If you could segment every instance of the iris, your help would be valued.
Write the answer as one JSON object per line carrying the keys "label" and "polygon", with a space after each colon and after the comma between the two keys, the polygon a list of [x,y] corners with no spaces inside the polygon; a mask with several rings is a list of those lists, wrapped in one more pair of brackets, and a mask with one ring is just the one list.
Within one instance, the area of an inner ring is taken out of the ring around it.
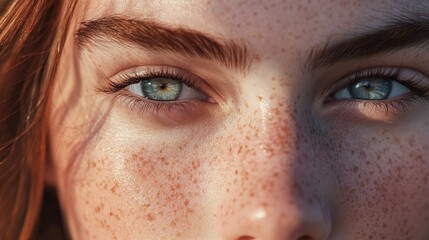
{"label": "iris", "polygon": [[152,100],[159,101],[173,101],[178,99],[182,93],[183,83],[177,80],[169,78],[153,78],[141,82],[141,89],[143,94],[145,98]]}
{"label": "iris", "polygon": [[392,90],[392,81],[387,79],[375,78],[377,79],[365,79],[355,82],[347,87],[352,97],[356,99],[369,100],[380,100],[388,98]]}

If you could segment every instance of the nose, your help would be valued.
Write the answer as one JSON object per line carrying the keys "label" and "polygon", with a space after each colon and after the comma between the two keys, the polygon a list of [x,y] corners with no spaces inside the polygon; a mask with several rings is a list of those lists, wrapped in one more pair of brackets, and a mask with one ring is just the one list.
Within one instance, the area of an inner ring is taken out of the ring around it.
{"label": "nose", "polygon": [[245,157],[241,164],[235,166],[230,175],[225,177],[223,181],[228,181],[228,193],[221,201],[220,216],[223,239],[234,240],[322,240],[327,238],[331,230],[331,224],[329,202],[322,189],[324,185],[323,180],[316,176],[323,173],[312,165],[311,161],[318,157],[313,154],[309,154],[310,150],[307,151],[294,147],[289,151],[267,151],[255,157]]}
{"label": "nose", "polygon": [[230,218],[225,227],[227,239],[240,240],[258,240],[262,239],[279,240],[317,240],[326,239],[330,229],[329,222],[321,213],[317,206],[304,206],[305,204],[301,206],[293,205],[290,203],[284,203],[282,209],[278,209],[272,208],[265,204],[249,206],[241,209],[234,217]]}
{"label": "nose", "polygon": [[312,203],[301,201],[300,202],[282,201],[282,199],[272,199],[264,199],[265,201],[258,204],[258,202],[244,204],[240,202],[234,212],[230,212],[230,215],[224,217],[228,218],[223,225],[225,239],[238,240],[319,240],[326,239],[330,231],[330,224],[329,217],[323,214],[320,202],[312,202]]}
{"label": "nose", "polygon": [[260,98],[259,106],[260,120],[259,114],[248,116],[252,121],[248,124],[237,124],[243,126],[238,136],[243,138],[240,142],[237,154],[228,159],[228,165],[222,171],[222,176],[219,184],[228,187],[222,195],[216,216],[222,233],[222,239],[233,240],[322,240],[327,239],[331,232],[331,216],[329,195],[329,174],[320,163],[321,157],[317,150],[317,144],[312,141],[306,141],[306,137],[311,135],[311,127],[307,126],[312,121],[306,121],[307,117],[304,113],[291,111],[292,107],[275,102],[265,102],[264,98]]}

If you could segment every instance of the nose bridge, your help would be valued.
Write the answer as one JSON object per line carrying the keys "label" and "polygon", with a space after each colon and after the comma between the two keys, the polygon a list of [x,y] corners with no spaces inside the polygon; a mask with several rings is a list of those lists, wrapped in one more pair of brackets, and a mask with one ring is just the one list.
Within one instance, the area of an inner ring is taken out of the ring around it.
{"label": "nose bridge", "polygon": [[258,100],[260,121],[254,121],[252,129],[261,129],[260,134],[253,134],[253,139],[246,139],[242,141],[253,142],[256,154],[242,157],[238,167],[234,172],[234,183],[223,202],[220,217],[222,222],[225,239],[293,239],[323,239],[329,231],[329,222],[323,211],[321,201],[311,189],[303,185],[307,177],[297,175],[295,170],[300,153],[296,112],[287,107],[286,103],[273,102],[269,99],[261,96]]}
{"label": "nose bridge", "polygon": [[256,109],[256,114],[252,117],[260,120],[254,122],[254,129],[260,129],[259,139],[254,139],[259,142],[261,149],[268,159],[275,155],[282,154],[289,154],[299,147],[298,140],[299,133],[298,130],[299,128],[298,123],[303,121],[299,121],[299,113],[296,108],[298,104],[294,98],[294,93],[286,93],[291,90],[289,87],[284,85],[284,81],[275,81],[273,89],[260,88],[261,95],[257,96],[254,106]]}

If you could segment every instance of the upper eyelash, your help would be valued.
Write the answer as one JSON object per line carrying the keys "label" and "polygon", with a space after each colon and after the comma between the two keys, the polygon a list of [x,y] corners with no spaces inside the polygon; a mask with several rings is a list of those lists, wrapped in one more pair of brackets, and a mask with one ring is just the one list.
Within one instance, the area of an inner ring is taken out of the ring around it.
{"label": "upper eyelash", "polygon": [[389,69],[383,68],[371,68],[366,70],[360,71],[358,71],[354,74],[353,74],[351,83],[355,83],[355,82],[360,80],[363,78],[367,77],[371,77],[376,78],[376,77],[383,78],[398,78],[402,69],[400,68],[387,68]]}
{"label": "upper eyelash", "polygon": [[153,78],[157,78],[161,77],[173,79],[183,83],[197,91],[207,95],[205,92],[196,86],[196,80],[191,73],[183,73],[181,74],[175,71],[163,68],[159,70],[149,70],[143,74],[141,73],[135,72],[119,74],[115,81],[107,79],[107,88],[101,90],[104,92],[108,92],[112,93],[117,92],[127,87],[132,84],[135,84],[148,79]]}

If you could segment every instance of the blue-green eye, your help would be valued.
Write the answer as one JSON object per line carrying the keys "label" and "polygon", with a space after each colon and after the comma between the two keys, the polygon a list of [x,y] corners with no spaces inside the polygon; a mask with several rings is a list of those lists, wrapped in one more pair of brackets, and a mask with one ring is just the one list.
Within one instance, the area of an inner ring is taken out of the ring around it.
{"label": "blue-green eye", "polygon": [[128,86],[129,91],[137,95],[153,101],[171,101],[191,99],[200,99],[202,100],[207,98],[205,95],[190,87],[183,83],[182,81],[171,78],[163,77],[153,78],[145,79],[137,83]]}
{"label": "blue-green eye", "polygon": [[411,92],[411,90],[397,81],[392,79],[381,78],[379,77],[373,78],[363,78],[350,84],[346,87],[337,92],[333,95],[335,99],[348,99],[371,100],[380,100],[389,99],[401,96]]}

